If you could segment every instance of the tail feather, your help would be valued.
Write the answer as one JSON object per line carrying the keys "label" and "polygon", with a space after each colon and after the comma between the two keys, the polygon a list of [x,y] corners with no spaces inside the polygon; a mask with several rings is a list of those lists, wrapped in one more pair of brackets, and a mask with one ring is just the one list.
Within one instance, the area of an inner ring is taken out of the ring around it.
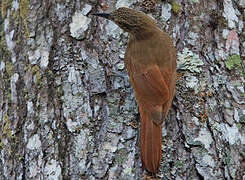
{"label": "tail feather", "polygon": [[141,160],[144,168],[148,171],[154,174],[156,174],[158,170],[160,164],[161,156],[161,124],[159,125],[155,124],[152,120],[150,114],[143,110],[141,105],[140,110],[141,121],[140,134],[140,144]]}

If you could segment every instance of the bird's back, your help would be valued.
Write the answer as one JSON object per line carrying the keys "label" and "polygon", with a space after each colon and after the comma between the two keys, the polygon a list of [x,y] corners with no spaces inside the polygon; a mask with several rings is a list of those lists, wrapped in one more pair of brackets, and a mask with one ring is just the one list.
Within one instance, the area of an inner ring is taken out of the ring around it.
{"label": "bird's back", "polygon": [[[165,104],[169,107],[164,109],[169,109],[172,100],[174,95],[175,84],[176,72],[176,51],[170,38],[168,34],[162,31],[157,27],[153,34],[148,36],[143,39],[137,39],[131,35],[128,42],[126,51],[125,56],[125,62],[127,70],[129,74],[132,85],[135,86],[132,79],[136,74],[140,74],[145,73],[154,66],[158,67],[162,76],[158,78],[163,78],[166,83],[168,87],[170,97],[168,98],[169,104]],[[162,122],[166,116],[168,111],[166,111],[163,117]],[[137,92],[135,92],[137,100],[138,99]],[[133,87],[136,88],[138,87]]]}
{"label": "bird's back", "polygon": [[175,49],[168,35],[156,27],[153,34],[148,34],[148,37],[142,36],[142,39],[139,39],[140,36],[137,37],[131,36],[128,43],[125,56],[125,62],[128,73],[129,73],[130,81],[133,87],[139,108],[141,120],[140,131],[140,146],[141,158],[143,166],[146,169],[150,172],[155,174],[158,170],[161,158],[161,125],[168,113],[174,94],[176,71],[176,56]]}

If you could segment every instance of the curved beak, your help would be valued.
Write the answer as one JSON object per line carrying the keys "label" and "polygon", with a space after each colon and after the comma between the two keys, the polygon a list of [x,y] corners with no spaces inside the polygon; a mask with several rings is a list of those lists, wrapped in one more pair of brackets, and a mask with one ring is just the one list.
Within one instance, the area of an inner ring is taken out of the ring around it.
{"label": "curved beak", "polygon": [[110,19],[110,16],[112,16],[108,13],[93,13],[95,14],[91,14],[93,15],[101,17],[108,19]]}

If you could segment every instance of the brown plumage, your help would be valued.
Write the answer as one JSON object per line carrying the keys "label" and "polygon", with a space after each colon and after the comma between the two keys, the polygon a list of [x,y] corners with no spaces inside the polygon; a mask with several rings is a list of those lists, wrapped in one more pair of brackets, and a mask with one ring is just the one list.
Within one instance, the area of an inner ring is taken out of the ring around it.
{"label": "brown plumage", "polygon": [[139,108],[141,122],[140,133],[140,146],[141,158],[143,166],[146,170],[154,174],[156,174],[158,170],[161,158],[161,126],[168,113],[174,95],[176,72],[176,52],[172,42],[169,36],[158,28],[154,20],[142,12],[127,8],[120,8],[109,14],[94,14],[113,21],[125,31],[129,32],[130,36],[125,55],[125,63],[136,98]]}

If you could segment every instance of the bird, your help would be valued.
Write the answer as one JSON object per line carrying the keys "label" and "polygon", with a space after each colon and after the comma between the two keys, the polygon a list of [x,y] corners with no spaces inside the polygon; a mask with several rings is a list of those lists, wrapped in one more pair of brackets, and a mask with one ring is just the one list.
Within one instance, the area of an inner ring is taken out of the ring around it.
{"label": "bird", "polygon": [[162,154],[162,147],[161,143],[162,139],[162,124],[166,117],[171,106],[174,95],[176,75],[176,50],[170,36],[159,28],[155,20],[144,13],[127,7],[121,7],[109,13],[95,13],[94,15],[105,18],[112,21],[116,24],[123,30],[129,33],[129,37],[124,58],[124,63],[129,76],[129,80],[133,88],[137,103],[140,115],[140,155],[143,168],[154,175],[158,172]]}

